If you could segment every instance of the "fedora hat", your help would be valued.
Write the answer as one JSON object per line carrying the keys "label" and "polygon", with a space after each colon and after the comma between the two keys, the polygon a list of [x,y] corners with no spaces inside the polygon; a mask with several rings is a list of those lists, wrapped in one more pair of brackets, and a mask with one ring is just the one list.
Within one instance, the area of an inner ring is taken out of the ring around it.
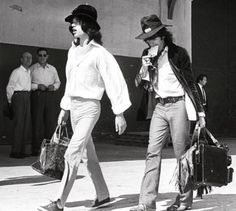
{"label": "fedora hat", "polygon": [[81,4],[72,11],[71,15],[67,16],[65,19],[66,22],[72,23],[74,17],[82,17],[86,18],[91,21],[95,24],[98,30],[100,29],[100,27],[98,23],[97,22],[97,13],[96,9],[92,6],[87,4]]}
{"label": "fedora hat", "polygon": [[141,25],[143,32],[134,39],[142,39],[144,40],[149,38],[156,34],[159,31],[163,28],[167,26],[163,24],[162,24],[161,20],[157,17],[158,16],[154,14],[152,15],[143,17],[141,20]]}

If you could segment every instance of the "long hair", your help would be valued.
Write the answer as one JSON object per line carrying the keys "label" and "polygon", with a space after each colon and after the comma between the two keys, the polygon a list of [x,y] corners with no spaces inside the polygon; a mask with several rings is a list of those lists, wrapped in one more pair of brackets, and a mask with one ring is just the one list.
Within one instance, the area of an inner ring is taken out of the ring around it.
{"label": "long hair", "polygon": [[[99,44],[102,45],[102,35],[97,26],[94,22],[87,18],[83,17],[79,17],[78,20],[80,22],[82,30],[87,34],[89,38],[88,42],[91,42],[89,41],[93,40]],[[69,30],[72,34],[72,28],[70,24],[69,29]]]}
{"label": "long hair", "polygon": [[167,28],[165,27],[163,28],[151,37],[147,39],[154,39],[158,37],[164,38],[165,45],[168,46],[172,45],[173,43],[173,36],[171,32],[167,30]]}

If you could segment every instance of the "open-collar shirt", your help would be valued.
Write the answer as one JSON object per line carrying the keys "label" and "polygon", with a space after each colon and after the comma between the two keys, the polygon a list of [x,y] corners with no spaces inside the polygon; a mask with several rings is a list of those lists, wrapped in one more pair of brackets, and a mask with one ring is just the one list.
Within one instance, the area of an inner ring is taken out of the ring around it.
{"label": "open-collar shirt", "polygon": [[21,65],[21,66],[13,70],[10,76],[8,84],[6,90],[8,102],[11,103],[11,100],[13,95],[15,91],[30,91],[31,89],[31,82],[30,71],[31,70],[27,69]]}
{"label": "open-collar shirt", "polygon": [[105,90],[111,102],[113,113],[118,114],[124,112],[131,104],[129,97],[128,88],[122,73],[118,64],[113,55],[109,53],[106,49],[92,40],[87,45],[81,46],[77,46],[72,43],[72,45],[68,53],[68,58],[66,68],[66,75],[67,81],[64,95],[61,101],[61,108],[66,110],[70,110],[71,98],[75,97],[79,97],[88,99],[92,99],[101,100],[102,97]]}
{"label": "open-collar shirt", "polygon": [[31,86],[32,90],[36,90],[38,89],[38,85],[41,84],[45,85],[47,88],[49,85],[53,85],[54,86],[54,90],[57,90],[60,86],[60,79],[59,79],[57,71],[55,67],[49,64],[45,64],[47,65],[44,67],[38,63],[36,63],[30,67],[31,71],[31,76],[32,82]]}

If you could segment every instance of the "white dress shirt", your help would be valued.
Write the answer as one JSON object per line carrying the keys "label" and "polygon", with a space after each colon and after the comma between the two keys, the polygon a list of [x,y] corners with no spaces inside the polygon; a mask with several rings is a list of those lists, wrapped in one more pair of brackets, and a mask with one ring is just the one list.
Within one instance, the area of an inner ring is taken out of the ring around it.
{"label": "white dress shirt", "polygon": [[31,71],[31,78],[32,82],[31,87],[32,90],[36,90],[38,89],[38,85],[41,84],[45,85],[47,88],[49,85],[53,85],[54,86],[54,90],[57,90],[60,86],[60,81],[56,68],[49,64],[45,64],[47,65],[45,67],[41,66],[38,62],[30,67]]}
{"label": "white dress shirt", "polygon": [[29,68],[28,70],[21,65],[21,66],[13,70],[10,76],[8,84],[6,88],[7,98],[9,103],[11,103],[11,100],[13,95],[15,91],[30,91],[31,89],[31,81],[30,72]]}
{"label": "white dress shirt", "polygon": [[102,100],[101,99],[105,90],[111,102],[112,108],[114,114],[119,114],[123,112],[130,107],[131,103],[129,97],[128,89],[122,73],[118,64],[114,57],[103,47],[92,40],[89,44],[82,47],[80,46],[75,46],[72,42],[72,46],[69,50],[68,54],[68,58],[66,68],[66,76],[67,80],[66,85],[65,92],[60,104],[62,109],[70,110],[71,98],[74,97],[80,97],[90,99]]}

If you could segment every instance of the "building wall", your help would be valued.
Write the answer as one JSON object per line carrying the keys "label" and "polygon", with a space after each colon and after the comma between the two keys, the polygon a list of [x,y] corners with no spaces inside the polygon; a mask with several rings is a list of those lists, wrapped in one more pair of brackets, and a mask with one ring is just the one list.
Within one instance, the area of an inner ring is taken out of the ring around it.
{"label": "building wall", "polygon": [[202,0],[193,1],[192,10],[192,42],[193,46],[192,50],[193,54],[193,69],[196,75],[202,73],[208,74],[208,83],[206,89],[209,101],[208,126],[213,133],[228,137],[236,135],[236,76],[235,72],[236,68],[236,31],[235,27],[236,19],[235,13],[236,7],[236,2],[233,0],[210,0],[206,1]]}

